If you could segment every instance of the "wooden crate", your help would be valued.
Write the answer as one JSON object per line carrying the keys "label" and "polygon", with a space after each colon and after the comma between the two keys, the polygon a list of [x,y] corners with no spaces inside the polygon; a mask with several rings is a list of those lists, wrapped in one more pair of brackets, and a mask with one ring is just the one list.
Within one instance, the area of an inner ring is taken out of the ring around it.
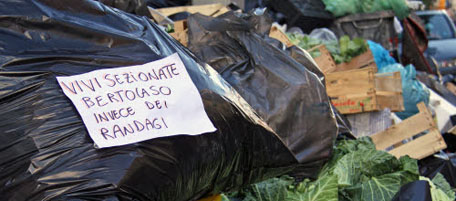
{"label": "wooden crate", "polygon": [[[170,7],[166,8],[154,9],[150,8],[150,11],[153,17],[156,21],[163,21],[169,16],[178,13],[183,12],[187,12],[192,14],[196,13],[200,13],[204,15],[216,17],[231,10],[225,6],[221,4],[208,4],[206,5],[198,5],[188,6]],[[188,39],[187,20],[181,20],[179,21],[175,21],[171,23],[174,25],[174,32],[169,34],[174,38],[186,47],[188,44]]]}
{"label": "wooden crate", "polygon": [[357,56],[353,58],[352,59],[351,61],[339,64],[338,63],[335,69],[336,72],[341,71],[353,70],[356,69],[373,67],[377,68],[373,55],[370,49],[368,47],[368,50],[362,54]]}
{"label": "wooden crate", "polygon": [[289,39],[287,35],[275,26],[272,26],[270,30],[269,36],[272,38],[274,38],[280,41],[288,47],[294,46],[293,45],[293,44]]}
{"label": "wooden crate", "polygon": [[[188,35],[187,22],[186,20],[182,20],[180,21],[175,21],[174,24],[174,32],[169,34],[177,40],[186,47],[188,44]],[[293,45],[286,35],[286,34],[281,31],[281,30],[274,26],[271,28],[269,36],[278,40],[285,44],[288,48],[289,47]]]}
{"label": "wooden crate", "polygon": [[309,52],[313,51],[313,50],[317,49],[320,51],[321,55],[315,58],[314,59],[320,69],[323,73],[325,75],[326,75],[332,72],[336,71],[336,66],[335,62],[332,57],[330,53],[324,44],[320,44],[322,45],[319,45],[307,50]]}
{"label": "wooden crate", "polygon": [[[192,14],[196,13],[200,13],[204,15],[216,17],[231,10],[225,6],[221,4],[208,4],[206,5],[201,5],[185,6],[173,7],[163,8],[151,10],[152,16],[156,19],[160,19],[164,16],[169,16],[178,13],[183,12],[187,12]],[[182,20],[173,22],[174,28],[174,32],[169,34],[178,41],[185,46],[189,45],[188,44],[188,39],[187,20]]]}
{"label": "wooden crate", "polygon": [[187,20],[180,20],[178,21],[174,21],[174,30],[175,32],[179,32],[186,31],[188,27],[187,22]]}
{"label": "wooden crate", "polygon": [[175,21],[174,24],[174,32],[169,34],[177,40],[186,47],[188,44],[188,33],[187,24],[187,20],[181,20],[179,21]]}
{"label": "wooden crate", "polygon": [[205,5],[200,5],[186,6],[172,7],[156,9],[155,10],[165,16],[170,16],[177,13],[183,12],[187,12],[192,14],[196,13],[200,13],[204,15],[216,17],[229,11],[231,10],[225,6],[221,4],[207,4]]}
{"label": "wooden crate", "polygon": [[402,87],[400,74],[399,72],[387,73],[376,73],[377,69],[373,67],[369,67],[361,69],[330,73],[325,76],[327,94],[330,98],[332,104],[343,114],[349,114],[382,110],[385,108],[389,108],[393,111],[404,111],[402,92]]}
{"label": "wooden crate", "polygon": [[[383,150],[394,145],[393,149],[388,152],[399,158],[400,157],[406,155],[419,160],[431,155],[441,150],[446,148],[446,144],[442,137],[430,112],[423,102],[418,104],[419,113],[393,126],[382,132],[372,135],[371,137],[378,150]],[[427,133],[404,144],[401,143],[405,140],[409,139],[427,130]]]}
{"label": "wooden crate", "polygon": [[183,30],[185,31],[181,31],[170,33],[171,36],[177,40],[183,45],[187,47],[188,43],[188,34],[187,30]]}
{"label": "wooden crate", "polygon": [[314,59],[319,67],[325,75],[329,73],[336,72],[352,70],[364,68],[377,68],[373,55],[370,49],[369,49],[364,53],[355,57],[349,62],[338,64],[336,64],[330,53],[327,49],[325,45],[322,44],[307,50],[309,52],[318,49],[322,54]]}

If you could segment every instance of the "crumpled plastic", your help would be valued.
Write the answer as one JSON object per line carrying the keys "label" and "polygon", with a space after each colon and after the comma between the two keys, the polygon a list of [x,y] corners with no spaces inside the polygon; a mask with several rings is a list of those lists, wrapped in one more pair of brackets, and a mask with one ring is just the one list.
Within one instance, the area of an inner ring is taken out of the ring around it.
{"label": "crumpled plastic", "polygon": [[406,0],[323,0],[327,10],[337,17],[343,16],[351,14],[362,13],[370,13],[378,11],[389,10],[393,10],[396,16],[400,19],[407,17],[409,13],[409,9],[405,1]]}
{"label": "crumpled plastic", "polygon": [[[337,123],[323,84],[319,77],[309,71],[306,67],[289,56],[283,51],[269,44],[264,38],[270,29],[270,21],[262,15],[244,15],[231,12],[215,18],[198,14],[191,15],[188,19],[189,48],[199,58],[209,64],[227,80],[267,123],[279,135],[287,139],[284,143],[289,146],[300,162],[311,163],[313,167],[307,166],[309,168],[321,167],[330,154],[327,150],[332,146],[337,133]],[[303,141],[299,142],[299,138],[311,139],[319,142],[318,147]],[[311,177],[315,172],[308,170],[304,172],[307,177]]]}
{"label": "crumpled plastic", "polygon": [[338,41],[338,39],[336,35],[330,29],[326,28],[319,28],[312,30],[312,31],[309,35],[309,37],[318,39],[324,41]]}
{"label": "crumpled plastic", "polygon": [[405,110],[403,112],[399,112],[395,113],[402,119],[405,119],[418,113],[419,111],[416,104],[423,102],[427,105],[429,104],[430,91],[416,78],[417,73],[415,67],[412,65],[408,65],[405,67],[395,61],[395,59],[390,56],[388,51],[379,44],[369,40],[368,43],[378,69],[379,73],[393,72],[398,71],[401,73],[402,86],[402,90]]}
{"label": "crumpled plastic", "polygon": [[388,51],[381,45],[370,40],[368,40],[369,49],[370,49],[374,57],[374,59],[378,69],[382,69],[383,67],[397,63],[395,59],[394,58],[390,56],[389,51]]}
{"label": "crumpled plastic", "polygon": [[[321,121],[319,127],[327,126],[328,133],[323,134],[278,136],[271,128],[235,90],[213,68],[199,61],[185,48],[146,18],[126,13],[91,0],[8,0],[0,2],[0,105],[0,200],[111,200],[188,201],[230,190],[292,171],[301,166],[312,167],[309,175],[318,171],[317,164],[329,157],[332,148],[328,146],[333,138],[331,131],[333,121]],[[161,59],[177,52],[202,98],[205,110],[218,131],[196,136],[181,135],[154,139],[118,147],[97,149],[89,136],[80,116],[71,102],[63,93],[56,81],[56,76],[75,75],[95,70],[142,64]],[[285,143],[292,138],[297,146],[304,144],[311,149],[298,149]]]}
{"label": "crumpled plastic", "polygon": [[414,65],[408,65],[404,67],[400,64],[393,64],[379,68],[378,73],[394,72],[399,71],[401,75],[402,85],[402,90],[404,105],[405,110],[401,112],[396,112],[396,115],[402,119],[405,119],[414,115],[418,113],[419,111],[416,105],[421,102],[423,102],[428,106],[430,98],[430,93],[428,89],[421,84],[416,78],[416,71]]}
{"label": "crumpled plastic", "polygon": [[152,18],[152,16],[149,10],[148,10],[146,2],[143,0],[97,0],[108,6],[110,6],[126,12],[142,16],[145,16],[149,18]]}
{"label": "crumpled plastic", "polygon": [[421,181],[417,181],[409,183],[401,187],[400,191],[396,194],[392,201],[432,201],[431,193],[430,190],[430,186],[428,182],[420,180]]}
{"label": "crumpled plastic", "polygon": [[153,8],[160,8],[169,7],[180,6],[184,6],[190,3],[190,0],[144,0],[147,4],[149,6]]}
{"label": "crumpled plastic", "polygon": [[[454,153],[449,153],[451,154],[441,154],[436,156],[444,156],[442,157],[431,156],[419,161],[419,167],[420,175],[433,179],[438,173],[442,174],[446,180],[453,188],[456,187],[456,157]],[[449,141],[445,141],[451,146],[452,145],[447,142]]]}

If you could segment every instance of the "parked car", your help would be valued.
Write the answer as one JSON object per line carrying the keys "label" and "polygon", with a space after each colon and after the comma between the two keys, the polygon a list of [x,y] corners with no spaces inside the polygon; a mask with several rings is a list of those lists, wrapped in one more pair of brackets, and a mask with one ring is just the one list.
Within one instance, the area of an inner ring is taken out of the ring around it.
{"label": "parked car", "polygon": [[445,10],[428,10],[424,11],[417,11],[415,12],[422,20],[424,24],[429,42],[428,43],[428,47],[424,54],[433,68],[437,65],[441,71],[446,71],[451,70],[447,67],[452,67],[456,68],[456,30],[455,26],[453,22],[448,15]]}

